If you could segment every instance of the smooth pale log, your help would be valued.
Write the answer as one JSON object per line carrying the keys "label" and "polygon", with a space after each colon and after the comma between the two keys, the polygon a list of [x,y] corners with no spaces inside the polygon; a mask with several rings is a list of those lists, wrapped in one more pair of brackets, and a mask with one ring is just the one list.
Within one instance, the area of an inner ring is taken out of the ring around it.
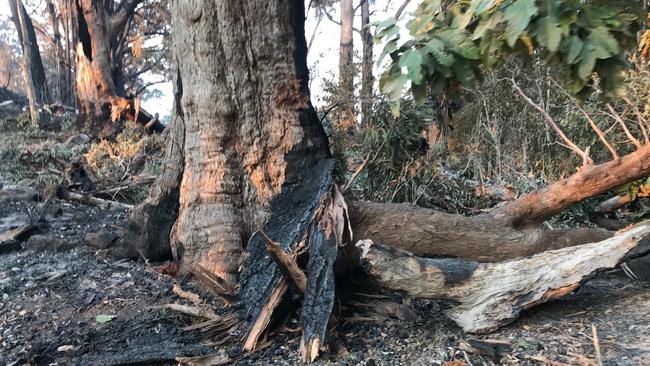
{"label": "smooth pale log", "polygon": [[364,268],[381,286],[391,290],[402,291],[416,298],[452,300],[449,308],[444,313],[457,323],[465,332],[484,333],[492,331],[515,320],[523,310],[539,304],[571,293],[585,280],[600,270],[614,267],[633,252],[637,254],[650,250],[650,240],[646,240],[650,235],[650,222],[646,221],[603,241],[543,252],[529,257],[496,263],[482,263],[457,259],[443,259],[421,258],[405,251],[376,244],[369,240],[359,241],[356,245],[361,249]]}

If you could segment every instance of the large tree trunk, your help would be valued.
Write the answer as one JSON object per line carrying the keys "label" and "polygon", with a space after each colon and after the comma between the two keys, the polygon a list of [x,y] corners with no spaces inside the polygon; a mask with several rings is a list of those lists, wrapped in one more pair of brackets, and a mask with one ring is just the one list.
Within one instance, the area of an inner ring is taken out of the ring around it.
{"label": "large tree trunk", "polygon": [[25,85],[25,90],[29,100],[30,114],[33,125],[39,125],[41,118],[39,109],[42,105],[50,102],[50,97],[39,48],[34,28],[31,20],[21,0],[10,0],[9,3],[12,14],[12,18],[17,31],[23,54],[21,66]]}
{"label": "large tree trunk", "polygon": [[[327,141],[309,99],[304,30],[304,6],[301,1],[276,1],[263,3],[249,1],[232,1],[212,2],[174,1],[174,58],[177,65],[175,126],[180,132],[171,134],[173,149],[168,150],[168,160],[181,159],[182,167],[167,165],[156,187],[162,183],[163,190],[155,190],[147,203],[134,213],[134,217],[148,216],[157,220],[156,225],[164,230],[160,235],[141,238],[147,240],[164,240],[148,247],[156,247],[167,242],[165,234],[169,234],[171,247],[182,271],[190,271],[198,264],[230,282],[237,282],[240,255],[247,240],[269,217],[269,202],[285,184],[300,182],[310,167],[329,156]],[[166,213],[162,218],[151,212],[161,206],[163,201]],[[140,220],[141,227],[147,220]]]}

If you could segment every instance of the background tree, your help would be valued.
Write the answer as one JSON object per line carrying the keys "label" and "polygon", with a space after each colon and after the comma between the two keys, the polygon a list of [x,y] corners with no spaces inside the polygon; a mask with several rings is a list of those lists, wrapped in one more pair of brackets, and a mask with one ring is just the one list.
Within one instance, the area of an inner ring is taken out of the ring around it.
{"label": "background tree", "polygon": [[7,88],[14,92],[22,92],[24,89],[21,74],[20,61],[18,56],[21,52],[21,45],[13,35],[15,34],[15,26],[9,17],[0,19],[0,87]]}
{"label": "background tree", "polygon": [[16,28],[22,51],[22,58],[21,67],[23,75],[25,90],[29,100],[31,120],[33,124],[38,125],[41,119],[39,109],[42,105],[50,102],[50,96],[40,51],[33,24],[21,0],[10,0],[9,3],[12,14],[12,18]]}
{"label": "background tree", "polygon": [[370,0],[361,0],[361,26],[362,48],[361,75],[361,115],[362,113],[361,128],[371,125],[373,102],[374,88],[373,65],[374,67],[373,49],[374,45],[372,31],[370,24]]}

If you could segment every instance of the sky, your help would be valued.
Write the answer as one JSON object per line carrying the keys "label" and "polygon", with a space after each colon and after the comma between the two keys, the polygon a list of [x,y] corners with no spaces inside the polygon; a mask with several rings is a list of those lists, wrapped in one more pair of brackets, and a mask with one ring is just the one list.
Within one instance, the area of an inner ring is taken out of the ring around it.
{"label": "sky", "polygon": [[[317,107],[324,107],[323,96],[323,81],[327,79],[336,81],[338,73],[338,56],[340,33],[340,27],[325,17],[319,24],[315,9],[309,9],[305,26],[305,34],[308,41],[316,31],[314,43],[308,54],[308,65],[312,71],[311,78],[311,94],[313,104]],[[162,97],[148,100],[143,102],[143,108],[153,114],[157,113],[162,117],[170,114],[173,101],[172,83],[156,84],[154,87],[162,92]],[[389,0],[377,0],[372,2],[370,6],[371,16],[371,21],[383,20],[393,15],[404,0],[393,1]],[[355,54],[360,57],[361,51],[361,39],[358,33],[354,31],[354,40]],[[0,0],[0,17],[7,17],[10,13],[8,2]],[[419,1],[412,1],[406,9],[402,18],[408,18],[407,13],[415,9]],[[357,10],[354,28],[361,29],[360,10]],[[330,13],[333,19],[339,20],[338,6],[335,6]],[[159,79],[155,76],[145,74],[142,78],[146,81],[154,81]],[[379,46],[375,46],[374,54],[377,55],[381,50]],[[375,68],[375,76],[382,70]],[[361,0],[355,0],[355,7]],[[306,0],[305,5],[309,4],[311,0]]]}

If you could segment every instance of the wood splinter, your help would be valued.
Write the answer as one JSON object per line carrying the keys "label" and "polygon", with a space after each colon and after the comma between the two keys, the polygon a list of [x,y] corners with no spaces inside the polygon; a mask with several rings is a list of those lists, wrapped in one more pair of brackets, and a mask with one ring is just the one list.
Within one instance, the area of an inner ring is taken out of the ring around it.
{"label": "wood splinter", "polygon": [[244,350],[249,351],[254,351],[260,336],[266,329],[271,320],[274,311],[280,303],[288,289],[288,283],[284,278],[280,278],[275,287],[274,287],[268,300],[262,309],[259,315],[256,319],[244,343]]}
{"label": "wood splinter", "polygon": [[266,243],[266,248],[270,255],[277,264],[285,277],[293,282],[293,283],[300,292],[304,294],[306,292],[307,284],[307,278],[303,271],[300,268],[292,256],[285,251],[280,244],[272,240],[263,230],[258,231]]}

